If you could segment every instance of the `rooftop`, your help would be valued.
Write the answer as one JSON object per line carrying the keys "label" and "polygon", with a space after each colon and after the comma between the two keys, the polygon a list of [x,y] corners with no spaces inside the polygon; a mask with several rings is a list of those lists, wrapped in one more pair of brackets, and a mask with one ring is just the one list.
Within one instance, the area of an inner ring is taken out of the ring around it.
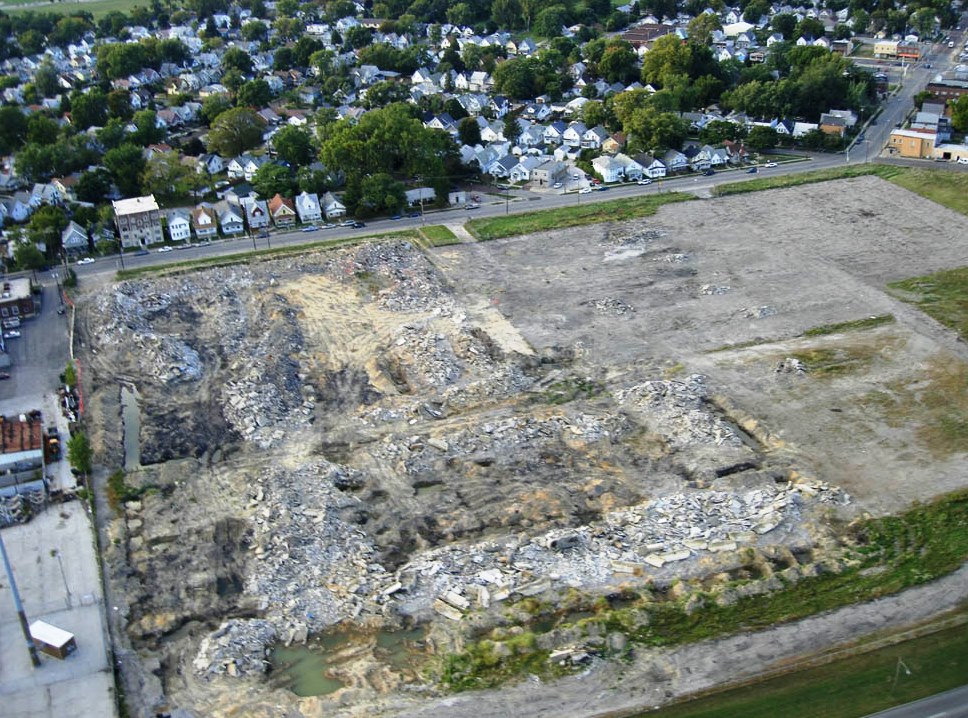
{"label": "rooftop", "polygon": [[112,202],[115,212],[117,216],[132,214],[141,213],[159,209],[158,205],[153,195],[117,200]]}
{"label": "rooftop", "polygon": [[2,300],[12,299],[17,300],[27,298],[31,295],[30,279],[26,277],[4,279],[2,287]]}
{"label": "rooftop", "polygon": [[22,415],[15,419],[7,417],[0,417],[0,454],[16,453],[41,449],[43,429],[41,414],[38,410],[26,415]]}

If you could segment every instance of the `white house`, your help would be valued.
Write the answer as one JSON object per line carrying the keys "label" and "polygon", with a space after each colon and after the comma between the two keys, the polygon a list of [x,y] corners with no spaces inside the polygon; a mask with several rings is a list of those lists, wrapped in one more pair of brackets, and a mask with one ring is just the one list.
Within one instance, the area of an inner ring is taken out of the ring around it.
{"label": "white house", "polygon": [[244,231],[244,213],[238,206],[228,202],[223,202],[219,207],[217,212],[219,225],[224,236],[230,236],[240,234]]}
{"label": "white house", "polygon": [[566,128],[562,135],[562,143],[567,146],[576,148],[581,146],[582,138],[589,129],[582,123],[578,122],[574,122]]}
{"label": "white house", "polygon": [[173,211],[168,216],[167,221],[170,240],[174,242],[189,241],[191,237],[191,223],[188,214],[183,211]]}
{"label": "white house", "polygon": [[623,166],[611,156],[603,155],[592,160],[592,164],[595,170],[602,178],[605,183],[611,183],[620,181],[623,177]]}
{"label": "white house", "polygon": [[322,198],[321,205],[327,219],[346,216],[346,206],[330,192],[326,192]]}
{"label": "white house", "polygon": [[217,235],[217,216],[212,208],[200,205],[192,213],[192,224],[196,235],[199,239],[210,237]]}
{"label": "white house", "polygon": [[323,217],[318,195],[314,193],[307,193],[305,191],[295,197],[296,210],[301,223],[307,223],[321,221]]}

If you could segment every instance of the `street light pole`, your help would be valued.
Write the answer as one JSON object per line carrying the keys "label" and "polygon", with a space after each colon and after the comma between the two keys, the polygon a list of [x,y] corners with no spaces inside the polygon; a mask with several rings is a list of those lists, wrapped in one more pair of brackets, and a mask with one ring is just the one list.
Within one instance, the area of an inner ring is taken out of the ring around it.
{"label": "street light pole", "polygon": [[68,608],[72,608],[72,596],[66,577],[62,561],[61,552],[57,549],[51,549],[51,555],[56,558],[59,565],[66,594],[66,603]]}
{"label": "street light pole", "polygon": [[14,578],[2,537],[0,534],[0,551],[11,590],[14,600],[15,606],[33,666],[38,668],[41,664],[37,650],[31,635],[28,622]]}

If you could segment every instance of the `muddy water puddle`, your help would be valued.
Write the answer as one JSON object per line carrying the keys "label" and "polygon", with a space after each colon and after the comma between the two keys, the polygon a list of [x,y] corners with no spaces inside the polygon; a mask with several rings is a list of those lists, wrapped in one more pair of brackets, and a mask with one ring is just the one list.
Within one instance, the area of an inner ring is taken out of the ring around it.
{"label": "muddy water puddle", "polygon": [[425,632],[422,628],[394,631],[362,632],[354,628],[336,628],[311,638],[305,645],[277,646],[271,652],[271,684],[277,688],[285,688],[302,697],[330,694],[348,685],[338,677],[349,672],[355,662],[366,663],[374,661],[401,675],[404,681],[413,680],[426,655],[423,649]]}

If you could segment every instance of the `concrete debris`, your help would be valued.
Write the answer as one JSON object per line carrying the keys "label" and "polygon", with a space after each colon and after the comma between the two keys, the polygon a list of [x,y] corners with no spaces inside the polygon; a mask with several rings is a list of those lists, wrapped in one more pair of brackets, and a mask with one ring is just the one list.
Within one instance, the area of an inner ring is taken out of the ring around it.
{"label": "concrete debris", "polygon": [[700,286],[700,294],[705,296],[722,295],[727,293],[732,289],[728,286],[720,286],[708,284]]}
{"label": "concrete debris", "polygon": [[193,663],[196,674],[208,680],[218,675],[245,676],[263,674],[267,671],[266,650],[275,642],[277,635],[275,627],[268,621],[256,619],[249,620],[233,619],[221,624],[219,628],[203,638]]}
{"label": "concrete debris", "polygon": [[613,316],[620,316],[635,312],[635,308],[631,305],[621,300],[615,298],[608,297],[581,303],[591,305],[599,314]]}
{"label": "concrete debris", "polygon": [[742,310],[743,316],[748,319],[763,319],[774,315],[778,312],[774,307],[768,306],[759,306],[761,307],[746,308]]}
{"label": "concrete debris", "polygon": [[677,448],[697,444],[742,446],[742,440],[730,426],[721,418],[708,401],[708,393],[704,376],[692,375],[681,381],[649,381],[617,393],[619,403],[641,410],[653,419],[654,430]]}
{"label": "concrete debris", "polygon": [[805,365],[799,359],[787,357],[779,362],[774,371],[779,374],[791,374],[804,375],[807,370]]}

